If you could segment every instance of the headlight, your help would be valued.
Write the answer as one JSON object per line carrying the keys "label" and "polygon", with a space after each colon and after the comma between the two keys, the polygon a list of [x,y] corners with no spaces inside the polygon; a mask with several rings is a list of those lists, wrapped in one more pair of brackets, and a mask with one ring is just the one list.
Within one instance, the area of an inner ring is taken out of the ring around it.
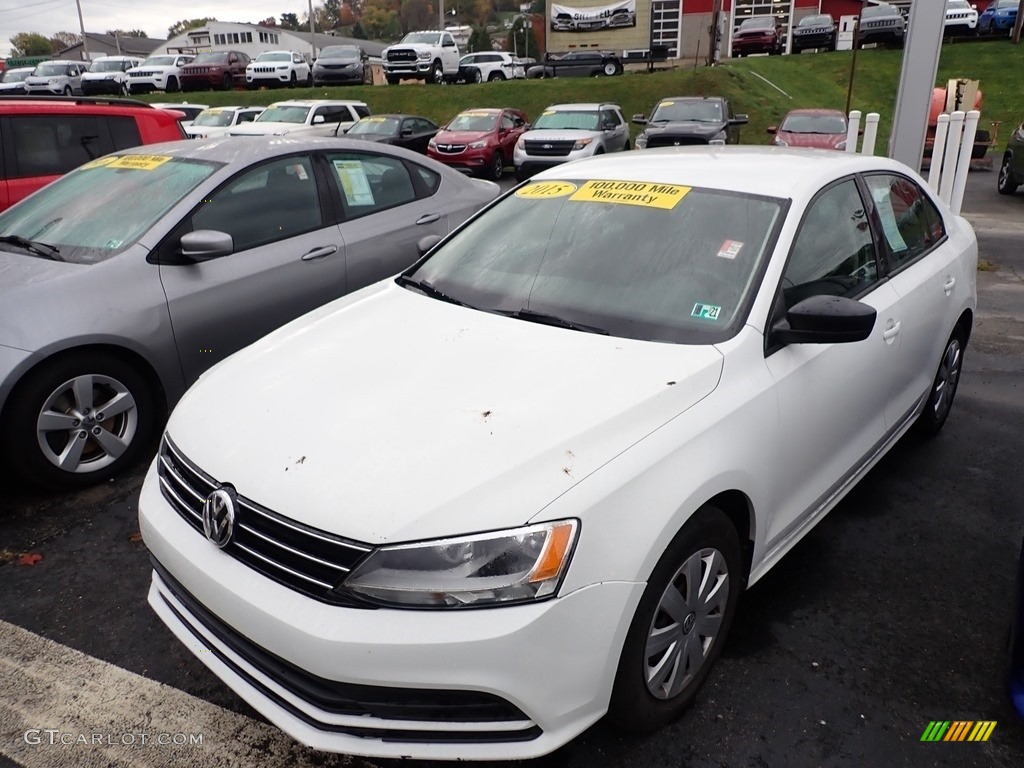
{"label": "headlight", "polygon": [[777,138],[776,137],[773,141],[774,146],[780,146],[784,147],[789,146],[787,142],[781,139]]}
{"label": "headlight", "polygon": [[431,52],[427,51],[420,51],[417,55],[420,60],[429,60],[431,57]]}
{"label": "headlight", "polygon": [[109,74],[104,77],[105,80],[112,80],[116,79],[116,75],[112,74]]}
{"label": "headlight", "polygon": [[589,145],[593,142],[593,138],[583,138],[585,139],[580,139],[575,142],[572,148],[572,151],[576,151],[584,148]]}
{"label": "headlight", "polygon": [[281,71],[289,69],[288,65],[279,65],[278,67],[277,65],[277,70]]}
{"label": "headlight", "polygon": [[835,149],[845,151],[847,147],[847,142],[848,141],[844,140],[835,145]]}
{"label": "headlight", "polygon": [[647,138],[646,134],[641,133],[637,138],[634,146],[638,149],[645,149],[647,145]]}
{"label": "headlight", "polygon": [[428,142],[428,148],[436,148],[436,140],[432,138]]}
{"label": "headlight", "polygon": [[564,520],[513,529],[376,549],[337,587],[377,603],[391,606],[442,609],[503,605],[539,600],[554,594],[568,565],[579,530],[577,520]]}
{"label": "headlight", "polygon": [[485,148],[488,144],[487,140],[483,140],[471,143],[467,146],[471,149],[480,149]]}
{"label": "headlight", "polygon": [[49,84],[56,84],[59,82],[59,78],[50,78],[49,80]]}
{"label": "headlight", "polygon": [[525,138],[521,135],[516,142],[515,149],[520,151],[524,151],[525,147]]}

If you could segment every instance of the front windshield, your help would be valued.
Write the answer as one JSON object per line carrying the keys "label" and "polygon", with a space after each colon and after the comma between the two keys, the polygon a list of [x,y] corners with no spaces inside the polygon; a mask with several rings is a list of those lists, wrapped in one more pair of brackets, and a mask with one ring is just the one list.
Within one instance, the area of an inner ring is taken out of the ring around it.
{"label": "front windshield", "polygon": [[266,52],[258,55],[255,60],[257,62],[291,62],[291,54],[286,52]]}
{"label": "front windshield", "polygon": [[406,35],[401,42],[409,44],[416,43],[434,45],[439,45],[441,36],[437,33],[421,32],[414,32]]}
{"label": "front windshield", "polygon": [[533,125],[534,129],[571,129],[597,131],[599,118],[597,111],[568,111],[546,110],[539,116]]}
{"label": "front windshield", "polygon": [[229,110],[215,108],[204,110],[197,115],[193,121],[193,126],[222,127],[231,125],[233,115],[233,111]]}
{"label": "front windshield", "polygon": [[968,0],[947,0],[947,9],[962,10],[970,10],[970,5]]}
{"label": "front windshield", "polygon": [[155,56],[149,58],[144,61],[142,66],[173,66],[175,61],[175,56]]}
{"label": "front windshield", "polygon": [[190,63],[195,65],[208,64],[221,64],[227,62],[227,53],[206,52],[208,53],[201,53]]}
{"label": "front windshield", "polygon": [[888,17],[899,16],[899,13],[892,7],[884,5],[879,5],[877,6],[871,6],[863,9],[861,16],[863,19],[879,17]]}
{"label": "front windshield", "polygon": [[504,313],[523,311],[553,315],[572,323],[602,329],[615,336],[682,343],[707,343],[709,335],[721,338],[740,321],[781,218],[784,200],[670,184],[614,181],[568,181],[538,181],[516,190],[451,238],[411,274],[412,279],[426,283],[455,300],[481,310]]}
{"label": "front windshield", "polygon": [[66,65],[54,63],[50,64],[45,63],[38,65],[35,71],[35,76],[60,76],[66,74]]}
{"label": "front windshield", "polygon": [[122,71],[124,64],[122,61],[98,60],[91,65],[89,72],[115,72]]}
{"label": "front windshield", "polygon": [[454,131],[469,131],[473,132],[490,131],[494,129],[498,116],[496,113],[481,112],[464,112],[453,119],[447,127],[447,130]]}
{"label": "front windshield", "polygon": [[218,169],[220,164],[155,155],[133,155],[107,156],[86,164],[45,187],[32,197],[0,214],[0,236],[18,236],[59,248],[59,260],[81,264],[92,264],[106,260],[130,247],[179,201]]}
{"label": "front windshield", "polygon": [[301,124],[305,122],[310,109],[308,106],[284,105],[270,105],[260,116],[256,118],[255,122],[275,122],[294,123]]}
{"label": "front windshield", "polygon": [[659,103],[656,107],[650,122],[654,123],[683,121],[704,122],[712,122],[717,123],[723,120],[721,103],[714,101],[678,101],[668,100]]}
{"label": "front windshield", "polygon": [[355,59],[360,57],[360,52],[358,48],[354,46],[329,46],[321,49],[319,58],[324,59]]}
{"label": "front windshield", "polygon": [[1018,4],[1017,0],[997,0],[995,7],[1000,9],[1011,8],[1017,8]]}
{"label": "front windshield", "polygon": [[763,29],[773,29],[775,26],[775,21],[774,17],[769,16],[767,17],[754,17],[746,19],[741,23],[739,28],[740,30]]}
{"label": "front windshield", "polygon": [[31,69],[26,69],[24,70],[9,70],[3,73],[2,79],[0,79],[0,82],[7,83],[22,82],[33,73]]}
{"label": "front windshield", "polygon": [[781,131],[794,133],[817,134],[845,134],[847,130],[846,122],[841,115],[815,115],[799,114],[787,116],[780,127]]}
{"label": "front windshield", "polygon": [[830,15],[815,15],[806,17],[800,20],[798,27],[804,27],[830,26],[834,23]]}
{"label": "front windshield", "polygon": [[382,134],[391,135],[397,132],[401,120],[391,117],[374,116],[372,117],[364,118],[355,123],[346,135],[350,136],[364,134]]}

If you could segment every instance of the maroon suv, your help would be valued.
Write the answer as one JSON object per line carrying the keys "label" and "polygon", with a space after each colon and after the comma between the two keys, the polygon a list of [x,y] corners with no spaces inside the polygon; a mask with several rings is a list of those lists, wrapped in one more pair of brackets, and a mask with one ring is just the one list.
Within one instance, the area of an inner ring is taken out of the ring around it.
{"label": "maroon suv", "polygon": [[428,156],[465,173],[475,173],[496,180],[501,178],[507,165],[512,161],[515,146],[521,134],[530,127],[526,115],[519,109],[470,109],[459,114],[428,143]]}
{"label": "maroon suv", "polygon": [[767,53],[771,55],[781,55],[784,50],[783,31],[777,16],[765,16],[753,16],[744,20],[734,33],[732,43],[732,54],[735,58],[757,53]]}
{"label": "maroon suv", "polygon": [[181,91],[189,91],[230,90],[236,87],[246,87],[245,71],[250,58],[247,54],[237,51],[199,53],[194,60],[181,68],[181,77],[180,81]]}

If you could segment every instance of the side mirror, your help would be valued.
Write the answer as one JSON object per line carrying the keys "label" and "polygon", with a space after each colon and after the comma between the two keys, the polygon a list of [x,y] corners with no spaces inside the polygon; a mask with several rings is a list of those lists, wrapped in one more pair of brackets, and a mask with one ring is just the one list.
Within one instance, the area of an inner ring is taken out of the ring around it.
{"label": "side mirror", "polygon": [[324,115],[315,115],[312,120],[312,124],[321,124],[325,122],[325,118]]}
{"label": "side mirror", "polygon": [[778,129],[777,126],[769,126],[765,131],[769,134],[776,134]]}
{"label": "side mirror", "polygon": [[839,296],[816,295],[799,302],[787,311],[786,321],[773,328],[771,334],[772,341],[784,344],[805,343],[846,343],[863,341],[869,337],[876,321],[877,313],[874,308],[858,301]]}
{"label": "side mirror", "polygon": [[223,232],[212,230],[198,230],[183,235],[180,242],[180,252],[183,257],[193,262],[207,261],[233,253],[233,239],[231,235]]}
{"label": "side mirror", "polygon": [[401,132],[401,136],[405,137],[406,136],[410,136],[414,134],[414,130],[411,128],[403,128]]}
{"label": "side mirror", "polygon": [[731,125],[742,125],[748,123],[748,114],[737,114],[727,122]]}
{"label": "side mirror", "polygon": [[640,125],[645,125],[648,123],[648,119],[642,114],[634,114],[632,118],[632,123]]}
{"label": "side mirror", "polygon": [[423,256],[436,246],[442,239],[441,235],[432,234],[430,235],[426,235],[417,242],[417,249],[420,256]]}

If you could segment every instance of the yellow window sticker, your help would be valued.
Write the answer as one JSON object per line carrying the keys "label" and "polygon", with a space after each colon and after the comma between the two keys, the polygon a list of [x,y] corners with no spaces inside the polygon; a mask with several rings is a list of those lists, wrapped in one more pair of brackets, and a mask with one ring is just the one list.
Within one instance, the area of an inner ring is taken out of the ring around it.
{"label": "yellow window sticker", "polygon": [[495,113],[483,111],[468,111],[461,113],[462,116],[469,117],[492,117]]}
{"label": "yellow window sticker", "polygon": [[371,123],[386,122],[388,118],[382,117],[366,117],[361,119],[361,122],[367,123]]}
{"label": "yellow window sticker", "polygon": [[107,166],[112,164],[118,160],[119,156],[106,156],[88,162],[81,166],[82,170],[92,169]]}
{"label": "yellow window sticker", "polygon": [[208,114],[218,115],[221,114],[226,110],[223,108],[209,108],[205,110]]}
{"label": "yellow window sticker", "polygon": [[615,203],[672,210],[692,188],[686,186],[643,182],[615,181],[588,181],[570,197],[570,201],[583,201]]}
{"label": "yellow window sticker", "polygon": [[660,105],[661,106],[673,106],[675,102],[673,101],[662,101]]}
{"label": "yellow window sticker", "polygon": [[170,161],[172,158],[168,156],[148,155],[131,155],[118,157],[115,161],[108,164],[110,168],[142,170],[150,171]]}
{"label": "yellow window sticker", "polygon": [[578,187],[574,184],[560,181],[546,181],[529,184],[516,191],[514,195],[527,199],[540,199],[564,197],[576,191]]}

